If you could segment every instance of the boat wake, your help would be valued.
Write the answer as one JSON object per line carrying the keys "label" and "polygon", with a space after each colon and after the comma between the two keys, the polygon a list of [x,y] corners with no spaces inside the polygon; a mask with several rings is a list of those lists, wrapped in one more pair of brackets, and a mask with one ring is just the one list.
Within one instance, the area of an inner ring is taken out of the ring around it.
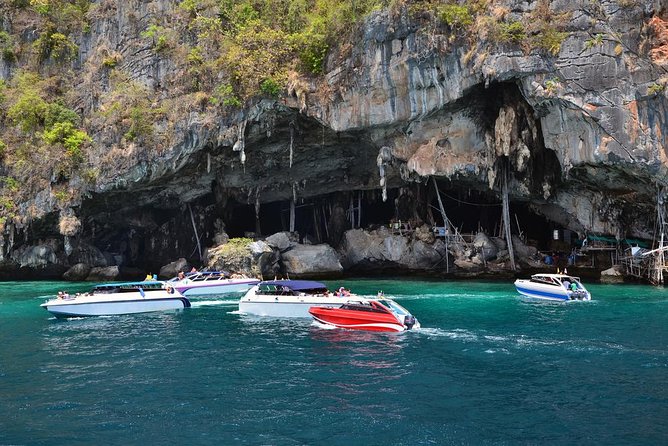
{"label": "boat wake", "polygon": [[313,320],[311,325],[318,328],[323,329],[330,330],[334,330],[338,328],[336,327],[328,324],[324,324],[316,320]]}
{"label": "boat wake", "polygon": [[412,332],[418,333],[418,334],[430,337],[445,337],[456,340],[471,341],[476,341],[480,338],[478,335],[472,332],[463,329],[447,330],[436,328],[428,328],[422,327],[417,329],[413,329]]}

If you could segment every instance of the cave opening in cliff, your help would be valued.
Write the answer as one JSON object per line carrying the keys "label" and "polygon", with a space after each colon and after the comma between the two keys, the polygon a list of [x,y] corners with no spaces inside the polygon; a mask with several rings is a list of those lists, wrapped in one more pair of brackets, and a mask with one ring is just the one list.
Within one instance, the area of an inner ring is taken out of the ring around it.
{"label": "cave opening in cliff", "polygon": [[[461,234],[474,234],[482,232],[490,236],[502,236],[502,201],[496,192],[472,189],[461,186],[452,185],[448,188],[439,188],[444,209],[448,218]],[[509,205],[510,209],[511,229],[512,234],[520,236],[528,244],[542,250],[551,249],[553,229],[559,229],[559,226],[533,211],[529,202],[511,201]],[[430,198],[429,207],[436,224],[441,225],[443,221],[440,214],[440,209],[436,196]]]}
{"label": "cave opening in cliff", "polygon": [[[300,236],[300,240],[306,238],[315,243],[328,242],[336,244],[340,238],[340,234],[336,235],[329,232],[339,232],[355,227],[365,228],[386,225],[393,220],[402,218],[407,221],[411,216],[399,205],[399,198],[402,194],[400,189],[389,189],[387,201],[383,201],[381,192],[374,190],[337,192],[325,195],[297,200],[294,207],[294,229]],[[242,237],[253,233],[257,236],[268,236],[278,232],[290,230],[291,208],[291,200],[283,200],[261,204],[259,214],[259,234],[257,233],[255,205],[233,202],[227,204],[225,215],[225,226],[227,234],[231,237]]]}
{"label": "cave opening in cliff", "polygon": [[555,223],[550,221],[543,216],[538,214],[531,210],[530,203],[520,202],[516,202],[511,205],[511,217],[513,221],[513,234],[521,235],[524,242],[529,245],[535,247],[540,250],[550,250],[552,247],[552,242],[553,230],[561,228]]}

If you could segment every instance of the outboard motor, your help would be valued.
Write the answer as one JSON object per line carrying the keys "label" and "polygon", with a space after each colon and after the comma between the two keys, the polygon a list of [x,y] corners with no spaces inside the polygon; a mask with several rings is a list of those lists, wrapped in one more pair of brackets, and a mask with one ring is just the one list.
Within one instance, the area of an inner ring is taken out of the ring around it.
{"label": "outboard motor", "polygon": [[409,331],[415,325],[416,321],[415,317],[411,315],[408,315],[404,317],[404,321],[403,322],[404,324],[407,328]]}

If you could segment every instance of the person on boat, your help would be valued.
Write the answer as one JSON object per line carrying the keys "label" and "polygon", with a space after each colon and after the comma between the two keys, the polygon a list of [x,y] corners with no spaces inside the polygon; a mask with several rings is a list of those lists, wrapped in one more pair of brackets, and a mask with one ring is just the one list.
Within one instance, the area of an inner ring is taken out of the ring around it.
{"label": "person on boat", "polygon": [[182,280],[185,279],[185,273],[183,271],[179,271],[177,275],[178,280]]}
{"label": "person on boat", "polygon": [[571,291],[576,291],[578,289],[578,285],[575,281],[571,283],[570,286]]}
{"label": "person on boat", "polygon": [[571,286],[571,282],[567,279],[564,279],[563,282],[562,282],[566,290],[569,290]]}
{"label": "person on boat", "polygon": [[58,291],[57,298],[60,299],[64,299],[64,295],[63,291]]}
{"label": "person on boat", "polygon": [[193,266],[190,272],[193,273],[194,273],[198,272],[196,268]]}
{"label": "person on boat", "polygon": [[151,273],[148,273],[145,278],[144,281],[152,281],[153,279],[153,277]]}

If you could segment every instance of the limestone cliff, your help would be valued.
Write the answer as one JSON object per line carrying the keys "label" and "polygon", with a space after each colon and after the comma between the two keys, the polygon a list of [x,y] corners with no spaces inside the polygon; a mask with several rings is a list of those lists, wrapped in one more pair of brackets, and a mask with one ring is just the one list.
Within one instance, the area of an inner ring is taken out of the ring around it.
{"label": "limestone cliff", "polygon": [[[404,216],[434,219],[429,205],[434,199],[425,181],[434,176],[449,193],[485,203],[499,201],[501,175],[509,174],[511,203],[553,226],[575,231],[652,239],[659,192],[666,184],[666,149],[668,30],[665,2],[655,0],[443,2],[467,7],[472,22],[453,21],[418,2],[400,1],[368,15],[328,52],[322,76],[291,75],[278,97],[254,96],[232,108],[213,101],[213,87],[191,87],[190,54],[183,49],[196,41],[178,1],[100,0],[83,11],[85,27],[69,30],[71,59],[53,58],[33,59],[42,19],[25,1],[3,6],[1,24],[14,56],[0,59],[0,75],[8,86],[29,69],[52,82],[42,87],[62,91],[67,104],[82,117],[81,126],[91,138],[80,167],[65,176],[54,169],[60,155],[34,153],[19,160],[26,138],[4,114],[3,139],[13,149],[0,151],[0,177],[15,179],[1,184],[4,199],[0,260],[14,269],[29,263],[29,251],[40,252],[34,266],[51,260],[64,268],[77,262],[67,258],[78,247],[103,251],[107,265],[133,265],[152,269],[183,256],[196,261],[218,233],[272,233],[288,228],[290,200],[295,204],[300,234],[339,246],[344,229]],[[167,43],[148,33],[157,22]],[[6,97],[3,114],[14,100]],[[30,251],[20,246],[49,246]],[[362,206],[364,221],[354,211]]]}

